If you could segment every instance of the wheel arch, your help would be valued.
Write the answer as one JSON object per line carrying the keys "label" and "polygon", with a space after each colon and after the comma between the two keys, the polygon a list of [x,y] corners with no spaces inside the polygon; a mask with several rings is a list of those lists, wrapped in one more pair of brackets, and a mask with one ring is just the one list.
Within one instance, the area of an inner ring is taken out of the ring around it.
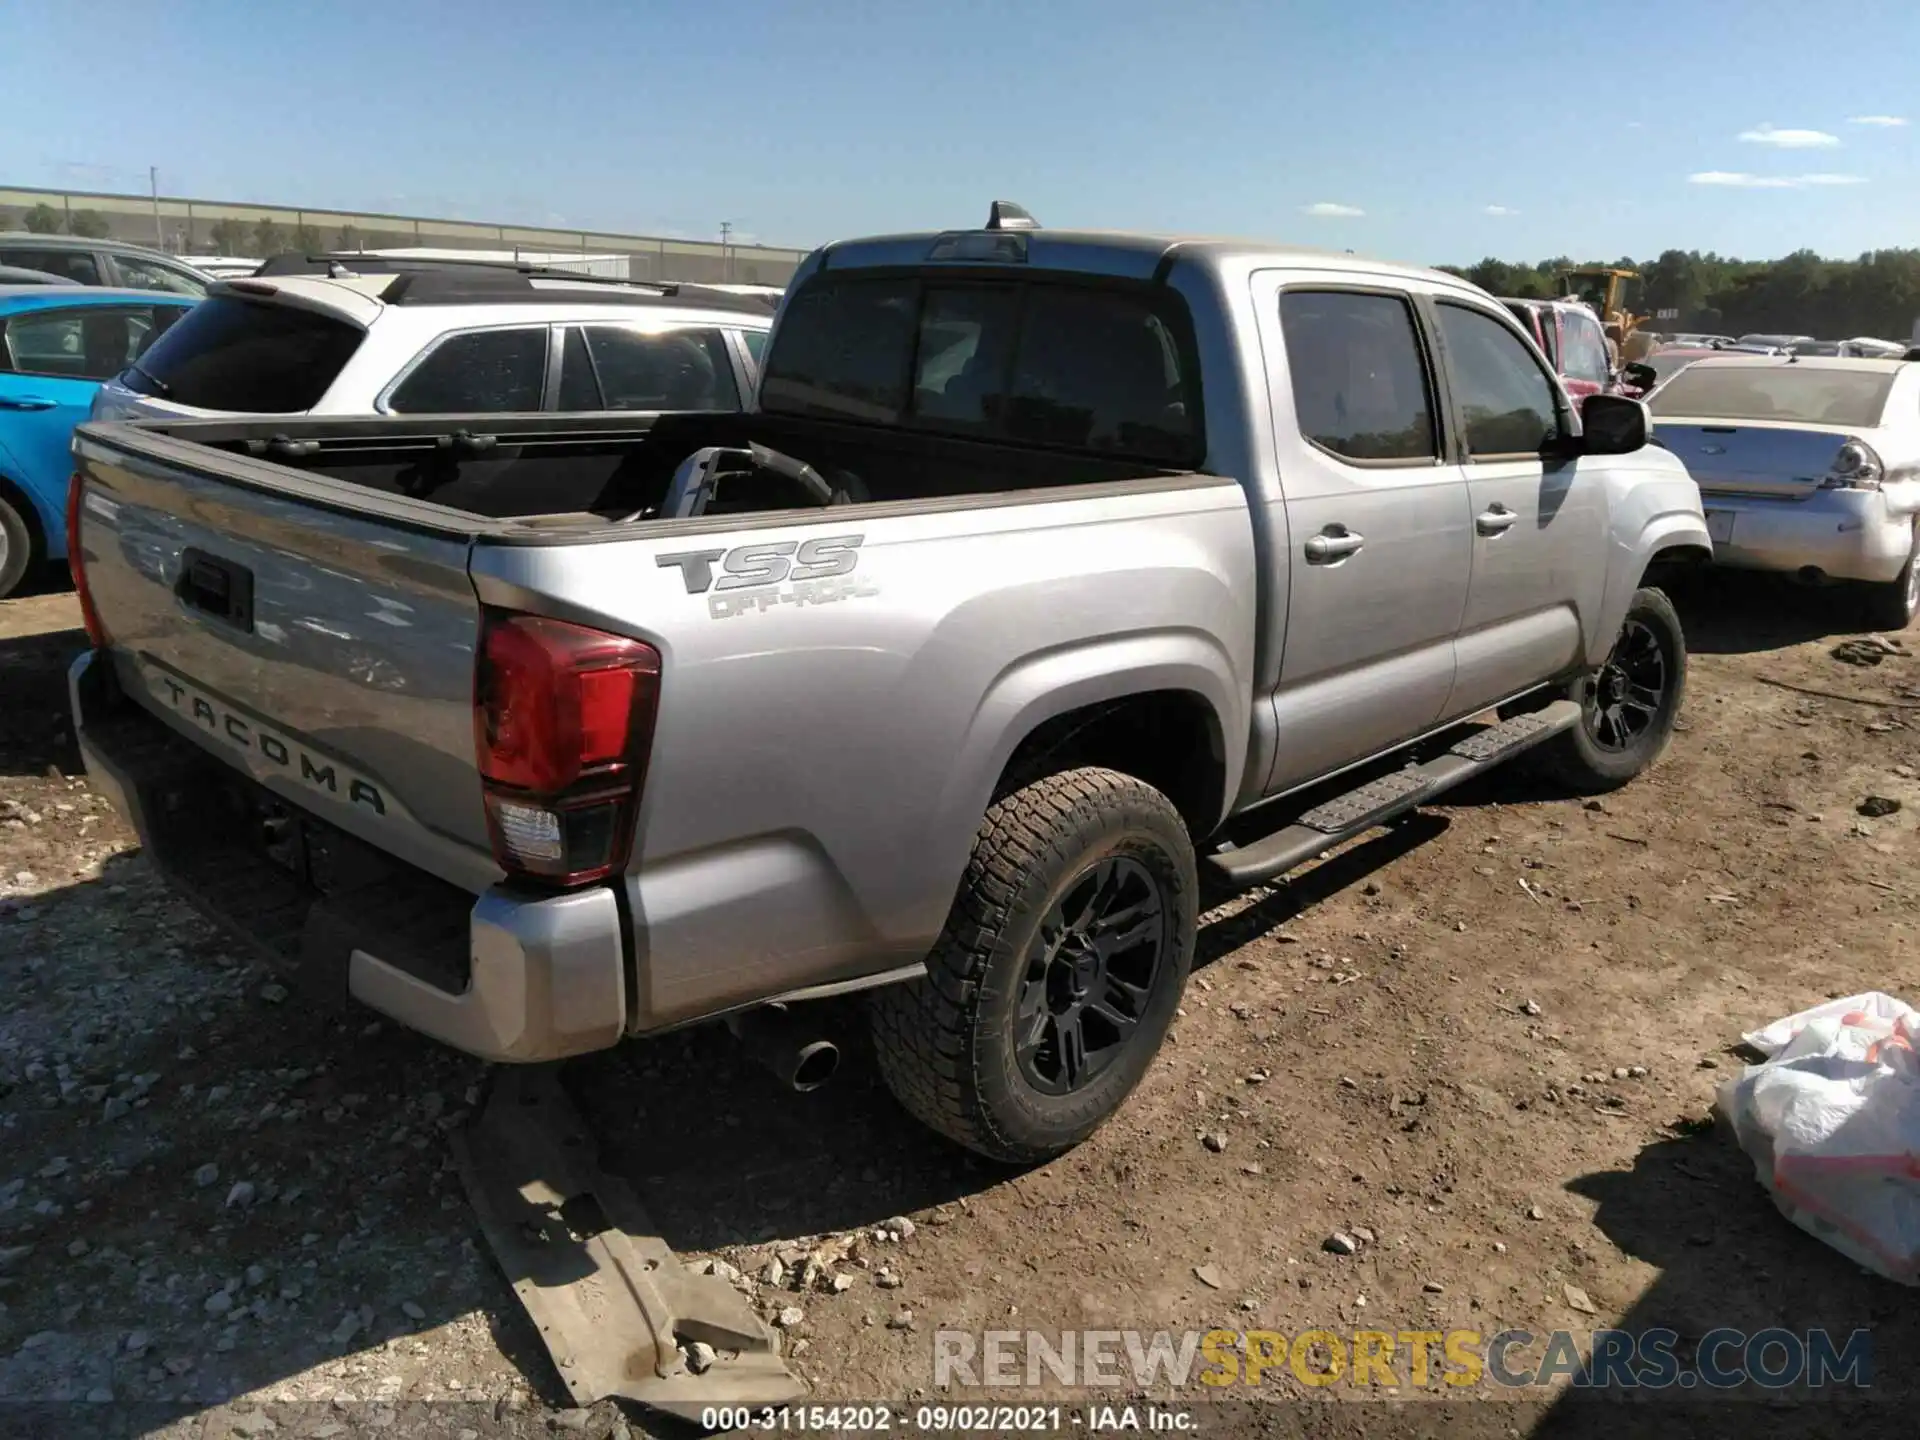
{"label": "wheel arch", "polygon": [[[941,812],[971,839],[981,816],[1003,790],[1017,760],[1028,780],[1046,772],[1035,765],[1102,764],[1156,784],[1155,774],[1182,791],[1172,798],[1196,835],[1216,828],[1241,780],[1248,733],[1252,686],[1217,639],[1196,630],[1144,632],[1030,655],[1003,670],[977,706],[946,789]],[[1163,728],[1174,753],[1157,762],[1146,742]],[[1204,746],[1205,762],[1193,761],[1193,751]]]}
{"label": "wheel arch", "polygon": [[1651,567],[1658,563],[1711,560],[1712,546],[1695,491],[1690,503],[1657,510],[1624,535],[1617,537],[1611,551],[1604,601],[1595,623],[1584,637],[1589,667],[1603,663],[1623,622],[1636,590],[1642,586]]}
{"label": "wheel arch", "polygon": [[51,547],[51,536],[46,522],[30,491],[14,480],[8,470],[0,469],[0,502],[4,502],[21,517],[28,530],[31,546],[30,567],[48,560]]}

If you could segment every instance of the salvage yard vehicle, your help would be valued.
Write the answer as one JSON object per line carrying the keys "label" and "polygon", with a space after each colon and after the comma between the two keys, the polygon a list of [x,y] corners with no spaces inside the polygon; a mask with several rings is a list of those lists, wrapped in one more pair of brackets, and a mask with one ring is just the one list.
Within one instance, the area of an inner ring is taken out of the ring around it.
{"label": "salvage yard vehicle", "polygon": [[182,259],[162,251],[109,239],[24,232],[0,232],[0,264],[59,274],[66,284],[152,290],[198,299],[206,293],[210,278]]}
{"label": "salvage yard vehicle", "polygon": [[67,552],[65,499],[72,470],[72,428],[86,417],[100,382],[117,372],[191,308],[190,296],[79,286],[62,281],[52,286],[0,286],[0,599],[18,589],[43,562],[62,560]]}
{"label": "salvage yard vehicle", "polygon": [[775,327],[755,409],[743,415],[404,417],[86,425],[77,439],[75,575],[92,647],[71,672],[76,728],[90,773],[184,893],[316,984],[479,1056],[540,1061],[722,1016],[795,1086],[823,1079],[834,1053],[808,1001],[862,990],[883,1077],[911,1114],[979,1154],[1025,1163],[1066,1151],[1116,1111],[1166,1036],[1193,957],[1202,882],[1240,889],[1273,879],[1523,752],[1580,792],[1621,786],[1663,753],[1684,689],[1686,646],[1657,574],[1711,551],[1696,488],[1632,399],[1592,396],[1583,417],[1498,302],[1447,274],[1276,246],[1044,230],[1003,201],[986,228],[833,243],[800,266]]}
{"label": "salvage yard vehicle", "polygon": [[195,315],[100,391],[94,419],[252,414],[487,413],[551,410],[739,410],[753,389],[755,349],[772,323],[766,302],[691,286],[626,284],[577,275],[528,274],[511,266],[464,263],[409,266],[390,260],[378,274],[342,273],[338,265],[218,282]]}
{"label": "salvage yard vehicle", "polygon": [[1578,301],[1507,298],[1501,301],[1543,352],[1577,406],[1588,396],[1602,392],[1623,393],[1622,375],[1613,364],[1600,321],[1591,309]]}
{"label": "salvage yard vehicle", "polygon": [[1905,629],[1920,609],[1920,527],[1920,364],[1895,360],[1719,354],[1694,360],[1655,391],[1648,402],[1657,418],[1658,441],[1684,462],[1701,489],[1717,563],[1733,567],[1784,572],[1811,583],[1862,582],[1870,622],[1880,629]]}

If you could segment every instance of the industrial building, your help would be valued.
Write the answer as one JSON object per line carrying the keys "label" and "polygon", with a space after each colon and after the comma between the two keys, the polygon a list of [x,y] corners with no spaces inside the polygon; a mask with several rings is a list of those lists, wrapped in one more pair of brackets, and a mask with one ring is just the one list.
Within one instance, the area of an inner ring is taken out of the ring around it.
{"label": "industrial building", "polygon": [[375,213],[287,207],[177,197],[0,187],[0,232],[41,228],[120,239],[183,254],[262,256],[283,251],[414,247],[539,255],[546,264],[561,255],[588,257],[597,273],[622,273],[617,259],[625,259],[624,273],[632,279],[783,286],[807,252],[776,247],[497,224]]}

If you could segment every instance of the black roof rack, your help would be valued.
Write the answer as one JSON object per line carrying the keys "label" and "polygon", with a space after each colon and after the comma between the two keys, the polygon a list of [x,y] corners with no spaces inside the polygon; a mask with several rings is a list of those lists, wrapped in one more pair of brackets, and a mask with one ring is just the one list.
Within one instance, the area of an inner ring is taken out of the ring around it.
{"label": "black roof rack", "polygon": [[253,274],[260,277],[311,275],[338,278],[392,274],[397,277],[380,296],[384,303],[395,305],[439,305],[511,300],[520,303],[580,301],[588,291],[597,302],[640,305],[691,304],[752,314],[769,314],[777,303],[773,296],[742,294],[692,283],[639,281],[592,275],[552,266],[499,260],[379,255],[350,252],[332,252],[312,255],[288,254],[267,259]]}
{"label": "black roof rack", "polygon": [[657,290],[665,288],[661,283],[590,274],[556,266],[524,261],[474,257],[392,255],[367,252],[332,251],[303,254],[287,253],[266,259],[253,273],[258,276],[297,275],[370,275],[441,271],[460,273],[493,272],[619,286],[641,286]]}

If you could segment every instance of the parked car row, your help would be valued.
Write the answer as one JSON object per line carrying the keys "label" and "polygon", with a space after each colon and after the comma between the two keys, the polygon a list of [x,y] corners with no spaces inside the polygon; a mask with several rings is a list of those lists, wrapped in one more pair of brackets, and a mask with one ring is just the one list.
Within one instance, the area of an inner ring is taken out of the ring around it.
{"label": "parked car row", "polygon": [[[204,301],[182,290],[127,289],[69,281],[12,285],[0,274],[0,598],[22,584],[39,562],[65,559],[70,434],[79,420],[243,414],[312,415],[690,410],[739,411],[751,394],[773,309],[767,295],[692,286],[635,285],[462,262],[426,264],[325,257],[276,265],[277,274],[207,283]],[[118,253],[55,247],[40,259],[60,254],[136,274]]]}

